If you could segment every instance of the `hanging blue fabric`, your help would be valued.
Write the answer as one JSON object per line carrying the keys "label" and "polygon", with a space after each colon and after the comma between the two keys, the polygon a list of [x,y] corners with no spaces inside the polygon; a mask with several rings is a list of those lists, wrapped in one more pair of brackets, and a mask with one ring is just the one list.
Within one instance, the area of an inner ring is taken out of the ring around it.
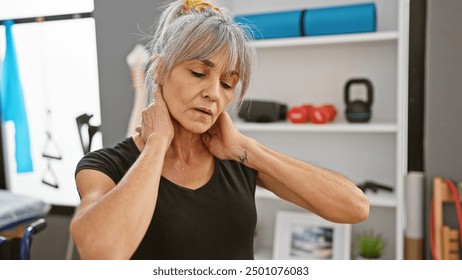
{"label": "hanging blue fabric", "polygon": [[5,27],[6,41],[6,48],[2,71],[1,94],[1,106],[3,122],[10,121],[14,121],[15,131],[15,154],[17,170],[18,173],[34,171],[31,157],[29,132],[28,123],[22,88],[21,86],[12,30],[12,25],[15,23],[11,20],[7,20],[3,22]]}

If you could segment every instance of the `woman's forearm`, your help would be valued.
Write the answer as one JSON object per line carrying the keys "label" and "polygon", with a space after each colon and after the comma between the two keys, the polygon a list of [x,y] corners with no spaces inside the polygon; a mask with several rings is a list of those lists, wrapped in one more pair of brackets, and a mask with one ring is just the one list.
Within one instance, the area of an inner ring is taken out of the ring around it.
{"label": "woman's forearm", "polygon": [[367,198],[362,191],[349,180],[343,176],[335,172],[318,167],[295,159],[276,152],[264,146],[252,139],[245,137],[241,145],[241,153],[238,157],[241,162],[258,171],[258,178],[262,186],[274,192],[279,196],[334,222],[355,223],[365,220],[369,212],[369,203]]}
{"label": "woman's forearm", "polygon": [[[77,213],[71,226],[73,236],[82,258],[99,259],[129,259],[143,238],[152,218],[156,203],[160,178],[162,171],[164,158],[166,151],[165,145],[154,143],[156,139],[149,139],[140,156],[117,185],[101,196],[87,205]],[[90,186],[95,186],[95,182],[83,182]]]}

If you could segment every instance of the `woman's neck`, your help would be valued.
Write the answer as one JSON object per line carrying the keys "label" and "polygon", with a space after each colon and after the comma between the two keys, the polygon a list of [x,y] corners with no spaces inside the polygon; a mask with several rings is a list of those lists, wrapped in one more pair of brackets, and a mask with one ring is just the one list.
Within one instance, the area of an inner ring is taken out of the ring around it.
{"label": "woman's neck", "polygon": [[202,159],[205,157],[210,157],[211,154],[203,142],[200,134],[193,133],[185,129],[178,124],[174,125],[175,131],[174,137],[170,146],[169,150],[167,151],[166,158],[172,159],[178,162],[178,160],[187,164],[195,161],[198,159]]}

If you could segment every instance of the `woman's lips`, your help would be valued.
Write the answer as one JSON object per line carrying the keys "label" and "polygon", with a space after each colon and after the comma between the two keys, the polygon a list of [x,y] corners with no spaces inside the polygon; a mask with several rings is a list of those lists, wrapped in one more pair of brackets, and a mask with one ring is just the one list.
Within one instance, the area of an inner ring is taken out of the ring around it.
{"label": "woman's lips", "polygon": [[213,116],[213,111],[207,108],[201,107],[197,107],[193,109],[195,110],[208,115],[211,116]]}

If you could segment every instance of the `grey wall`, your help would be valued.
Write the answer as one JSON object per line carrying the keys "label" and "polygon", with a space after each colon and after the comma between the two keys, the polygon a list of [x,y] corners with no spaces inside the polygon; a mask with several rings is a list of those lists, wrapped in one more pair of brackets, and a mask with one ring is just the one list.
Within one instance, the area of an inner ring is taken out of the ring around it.
{"label": "grey wall", "polygon": [[[429,212],[428,207],[431,200],[433,177],[440,176],[455,180],[462,181],[462,61],[462,0],[447,0],[443,1],[429,0],[427,17],[426,90],[425,102],[426,106],[425,147],[425,168],[427,179],[427,217]],[[445,217],[447,223],[456,226],[454,208],[449,208]],[[426,252],[427,258],[431,257],[427,239]],[[428,223],[429,219],[427,218],[427,235],[428,237]]]}
{"label": "grey wall", "polygon": [[119,0],[95,0],[95,9],[93,14],[96,22],[97,45],[100,89],[101,117],[101,129],[103,136],[103,143],[105,146],[112,145],[121,140],[125,137],[131,110],[133,103],[133,98],[129,73],[129,69],[126,63],[126,57],[137,43],[146,43],[146,41],[140,41],[142,32],[151,32],[150,27],[155,23],[159,13],[158,7],[166,1],[146,0],[133,0],[129,1]]}

